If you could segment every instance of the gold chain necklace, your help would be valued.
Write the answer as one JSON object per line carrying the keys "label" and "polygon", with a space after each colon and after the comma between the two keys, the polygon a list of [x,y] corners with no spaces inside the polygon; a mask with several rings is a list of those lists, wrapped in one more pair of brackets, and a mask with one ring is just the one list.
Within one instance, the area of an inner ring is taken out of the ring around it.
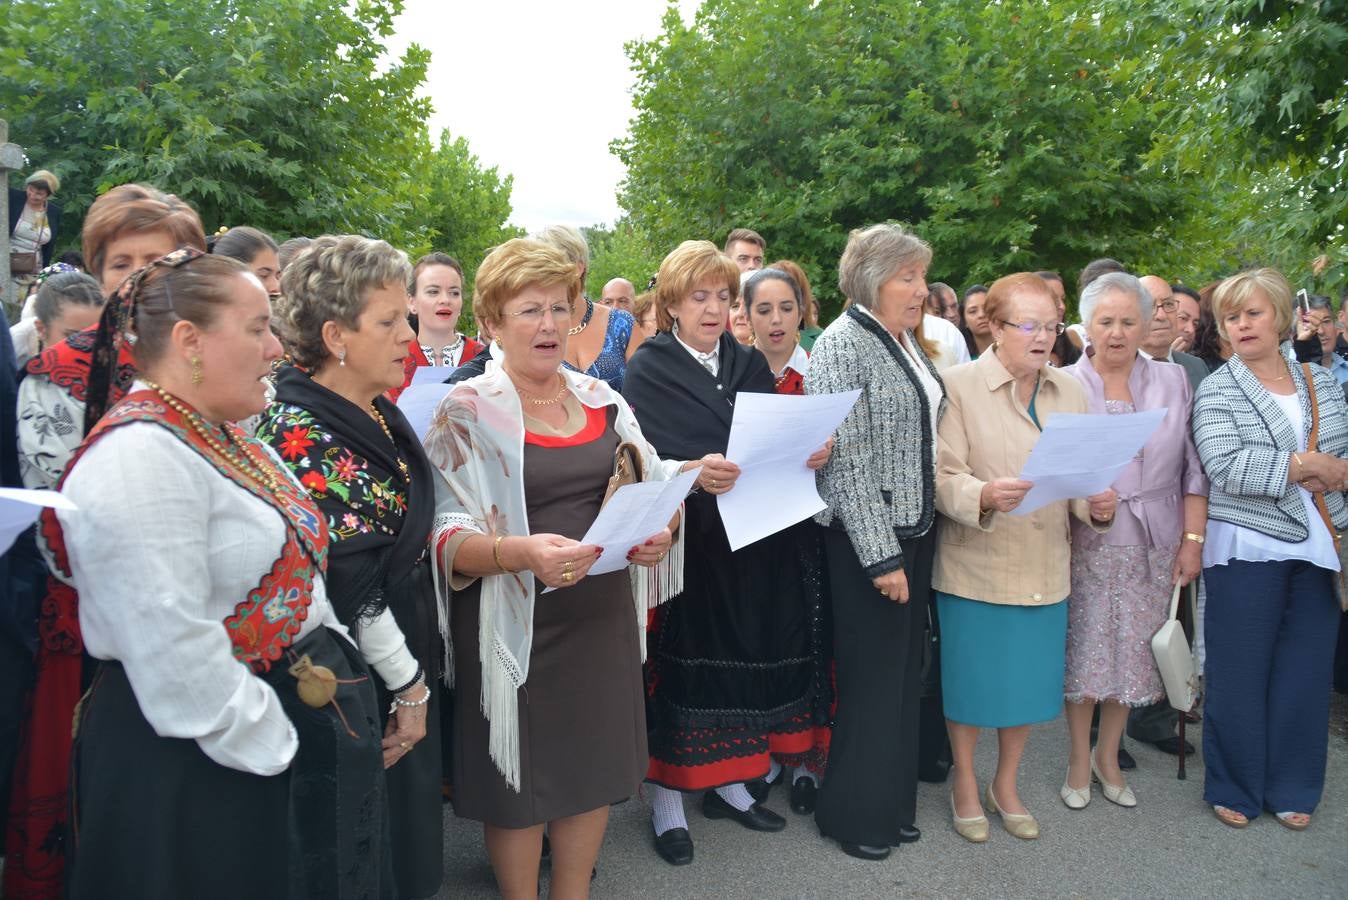
{"label": "gold chain necklace", "polygon": [[520,394],[531,403],[538,406],[546,406],[554,404],[561,400],[567,394],[567,386],[564,377],[558,372],[558,376],[561,383],[560,388],[557,394],[553,397],[549,399],[540,399],[533,396],[522,390],[517,389]]}
{"label": "gold chain necklace", "polygon": [[261,460],[247,444],[240,444],[231,440],[227,447],[216,435],[197,411],[188,406],[156,383],[142,379],[146,386],[157,393],[164,403],[182,416],[193,430],[221,457],[255,482],[278,496],[284,493],[281,481]]}
{"label": "gold chain necklace", "polygon": [[412,481],[409,466],[399,453],[397,444],[382,414],[372,403],[369,409],[393,447],[397,466],[405,482],[410,485]]}
{"label": "gold chain necklace", "polygon": [[586,310],[580,323],[568,329],[568,335],[573,336],[577,335],[584,331],[591,319],[594,309],[593,301],[586,297]]}

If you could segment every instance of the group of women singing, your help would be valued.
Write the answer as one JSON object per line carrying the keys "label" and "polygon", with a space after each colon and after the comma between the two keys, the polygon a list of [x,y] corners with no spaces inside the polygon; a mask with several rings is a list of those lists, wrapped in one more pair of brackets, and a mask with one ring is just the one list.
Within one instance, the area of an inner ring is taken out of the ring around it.
{"label": "group of women singing", "polygon": [[[1029,726],[1083,701],[1155,702],[1158,678],[1137,652],[1173,582],[1197,575],[1196,555],[1180,541],[1205,527],[1208,480],[1234,498],[1262,490],[1323,548],[1297,489],[1329,496],[1328,514],[1348,521],[1342,495],[1348,416],[1341,393],[1321,390],[1318,441],[1286,451],[1292,475],[1256,478],[1252,465],[1278,466],[1283,446],[1223,444],[1220,416],[1248,425],[1237,396],[1253,375],[1204,397],[1196,452],[1183,377],[1135,354],[1147,296],[1127,275],[1096,289],[1086,325],[1098,352],[1067,372],[1047,366],[1062,319],[1045,281],[1030,272],[999,278],[980,299],[992,342],[974,362],[940,371],[921,328],[931,248],[897,224],[854,230],[838,267],[847,308],[806,353],[799,343],[810,288],[785,265],[742,274],[713,243],[687,240],[663,259],[652,291],[657,333],[643,342],[631,314],[584,298],[585,242],[561,227],[495,247],[476,270],[471,309],[486,341],[462,336],[463,268],[439,253],[412,264],[383,240],[329,235],[287,247],[249,228],[220,236],[210,253],[196,212],[157,189],[127,184],[97,199],[85,220],[84,255],[106,305],[63,341],[46,325],[21,385],[20,446],[26,484],[59,487],[79,509],[45,514],[36,536],[50,571],[42,594],[34,690],[9,814],[5,891],[84,897],[430,897],[442,886],[442,791],[460,816],[479,821],[502,895],[535,898],[544,854],[554,897],[587,894],[611,807],[646,789],[656,853],[675,866],[695,861],[683,795],[698,791],[703,815],[772,833],[788,823],[763,803],[776,783],[848,855],[875,861],[921,836],[916,823],[919,710],[930,608],[940,614],[943,693],[954,766],[953,827],[970,842],[988,840],[988,811],[1019,839],[1039,834],[1016,783]],[[735,488],[740,469],[723,455],[740,393],[818,394],[857,390],[860,398],[833,438],[807,458],[827,508],[814,518],[732,551],[716,500]],[[1136,463],[1146,485],[1012,515],[1031,486],[1016,477],[1041,428],[1056,413],[1142,409],[1156,382],[1173,412]],[[1208,799],[1228,823],[1268,805],[1291,827],[1307,825],[1324,779],[1309,771],[1293,789],[1257,768],[1243,744],[1263,720],[1226,724],[1230,700],[1214,682],[1208,726],[1226,761]],[[695,487],[672,520],[625,551],[627,567],[592,575],[603,550],[583,538],[615,487],[697,470]],[[1090,800],[1089,769],[1113,802],[1131,806],[1115,762],[1079,746],[1077,712],[1063,801],[1076,809]],[[1228,289],[1226,327],[1273,330],[1287,297],[1270,277]],[[420,437],[392,400],[428,365],[453,384]],[[1295,571],[1298,607],[1333,608],[1322,552],[1314,572]],[[998,769],[981,796],[972,756],[980,727],[999,729]],[[1159,596],[1098,616],[1118,573],[1155,586]],[[1314,762],[1315,748],[1276,745],[1268,771]],[[1261,526],[1246,518],[1222,544],[1238,559]],[[753,339],[746,346],[727,327],[733,302],[741,302]],[[1285,687],[1318,671],[1283,675],[1277,649],[1267,677]],[[1122,655],[1126,686],[1092,675]],[[1112,711],[1101,719],[1102,740],[1122,723]],[[1272,366],[1245,337],[1253,369]]]}

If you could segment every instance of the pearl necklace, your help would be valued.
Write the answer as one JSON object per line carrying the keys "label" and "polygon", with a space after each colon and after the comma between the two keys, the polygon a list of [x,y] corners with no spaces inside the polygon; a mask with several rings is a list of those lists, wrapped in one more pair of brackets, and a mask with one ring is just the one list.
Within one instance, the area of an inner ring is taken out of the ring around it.
{"label": "pearl necklace", "polygon": [[274,473],[254,452],[250,446],[231,441],[227,447],[207,424],[200,414],[154,382],[142,379],[146,386],[157,393],[164,403],[182,416],[193,430],[221,457],[255,482],[277,496],[285,494],[282,482]]}
{"label": "pearl necklace", "polygon": [[372,403],[370,411],[394,448],[394,452],[397,466],[406,484],[410,485],[412,481],[408,464],[401,456],[398,450],[397,444],[382,414]]}

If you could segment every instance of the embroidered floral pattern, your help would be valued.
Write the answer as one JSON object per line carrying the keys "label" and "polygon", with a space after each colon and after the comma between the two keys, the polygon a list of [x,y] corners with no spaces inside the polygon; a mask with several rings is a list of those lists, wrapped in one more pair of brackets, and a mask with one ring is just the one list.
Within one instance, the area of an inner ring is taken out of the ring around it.
{"label": "embroidered floral pattern", "polygon": [[257,437],[276,448],[287,466],[316,501],[338,500],[347,511],[326,513],[328,529],[335,541],[371,533],[396,534],[406,510],[407,499],[401,481],[392,476],[381,479],[371,472],[368,461],[348,448],[337,443],[331,432],[306,409],[289,404],[273,403],[266,412],[257,430]]}

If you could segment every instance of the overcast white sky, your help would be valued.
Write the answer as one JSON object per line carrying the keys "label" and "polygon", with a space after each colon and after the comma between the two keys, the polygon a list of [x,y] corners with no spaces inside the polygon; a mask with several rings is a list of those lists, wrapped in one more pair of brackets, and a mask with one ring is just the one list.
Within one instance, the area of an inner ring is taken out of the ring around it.
{"label": "overcast white sky", "polygon": [[[432,58],[424,90],[435,106],[429,125],[433,141],[446,126],[454,136],[465,136],[482,163],[514,176],[512,223],[530,230],[556,223],[580,226],[612,222],[620,215],[615,193],[624,173],[621,163],[609,153],[608,142],[624,134],[631,116],[632,77],[623,48],[625,41],[658,35],[667,0],[581,0],[570,2],[535,0],[408,0],[387,49],[399,56],[412,41],[432,51]],[[699,0],[677,0],[684,21],[691,21]]]}

